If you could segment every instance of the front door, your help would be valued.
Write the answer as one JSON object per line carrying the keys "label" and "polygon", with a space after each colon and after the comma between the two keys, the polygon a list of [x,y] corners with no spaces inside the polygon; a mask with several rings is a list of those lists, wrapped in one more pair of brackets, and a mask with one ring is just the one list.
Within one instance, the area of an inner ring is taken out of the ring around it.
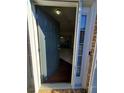
{"label": "front door", "polygon": [[40,6],[36,6],[36,10],[37,22],[38,26],[39,38],[40,52],[39,50],[40,54],[39,52],[40,56],[41,68],[41,79],[43,84],[47,79],[48,78],[52,75],[54,74],[57,69],[59,64],[59,59],[58,54],[59,56],[58,49],[58,34],[57,36],[59,29],[59,23],[57,22],[50,16],[42,10]]}

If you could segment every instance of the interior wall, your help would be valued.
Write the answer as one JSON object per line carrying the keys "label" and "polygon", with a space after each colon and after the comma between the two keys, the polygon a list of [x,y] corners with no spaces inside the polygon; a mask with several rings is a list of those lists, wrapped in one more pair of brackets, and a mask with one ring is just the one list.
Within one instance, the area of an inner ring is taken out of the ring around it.
{"label": "interior wall", "polygon": [[45,36],[46,44],[46,53],[47,69],[47,73],[48,77],[52,75],[56,70],[58,67],[59,63],[59,59],[58,54],[59,56],[58,49],[58,41],[59,43],[58,39],[58,35],[57,34],[59,30],[59,23],[56,21],[50,16],[45,12],[38,6],[36,6],[37,20],[37,21],[43,32]]}
{"label": "interior wall", "polygon": [[[56,7],[50,6],[52,7],[46,6],[42,6],[41,8],[47,13],[60,23],[60,27],[59,36],[64,38],[62,39],[66,41],[65,42],[68,40],[70,41],[70,45],[72,49],[73,47],[74,34],[75,28],[75,24],[76,12],[76,8],[74,7]],[[56,9],[60,10],[61,12],[60,16],[59,14],[58,16],[55,11],[56,11]]]}

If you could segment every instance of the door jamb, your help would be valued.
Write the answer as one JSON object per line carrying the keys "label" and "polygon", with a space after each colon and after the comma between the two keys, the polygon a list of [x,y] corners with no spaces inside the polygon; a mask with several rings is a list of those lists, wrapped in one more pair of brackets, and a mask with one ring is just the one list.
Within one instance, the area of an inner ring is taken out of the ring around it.
{"label": "door jamb", "polygon": [[38,93],[39,89],[41,85],[40,80],[40,69],[39,65],[40,67],[39,60],[38,45],[37,33],[37,29],[35,16],[34,13],[35,15],[35,10],[33,5],[30,0],[28,0],[27,3],[27,15],[28,21],[27,19],[28,23],[29,34],[30,44],[31,54],[32,62],[32,66],[34,81],[35,93]]}
{"label": "door jamb", "polygon": [[83,55],[84,62],[83,60],[83,62],[81,71],[83,71],[81,73],[83,78],[82,79],[82,88],[87,89],[86,85],[87,81],[86,83],[87,79],[88,70],[88,66],[89,62],[88,64],[89,60],[89,53],[91,46],[91,45],[93,34],[94,30],[93,32],[94,28],[94,27],[96,19],[97,10],[96,7],[97,9],[96,4],[97,4],[96,0],[94,0],[94,1],[91,7],[90,8],[90,14],[88,15],[90,15],[88,20],[88,24],[86,28],[87,28],[87,33],[84,40],[86,41],[84,41],[85,43],[83,52],[84,51],[85,51],[85,55]]}
{"label": "door jamb", "polygon": [[[46,6],[53,6],[66,7],[75,7],[76,9],[76,14],[75,25],[75,29],[74,42],[76,42],[76,39],[75,41],[77,34],[76,35],[77,30],[76,32],[77,28],[77,26],[76,28],[77,24],[78,10],[78,2],[66,2],[52,1],[44,1],[40,0],[42,1],[35,2],[35,5]],[[74,81],[74,79],[72,79],[74,75],[73,74],[74,65],[73,67],[74,64],[73,63],[77,63],[73,61],[75,60],[73,60],[72,65],[72,72],[71,81],[71,85],[73,85],[72,81],[73,83]],[[75,49],[74,51],[75,47],[73,45],[73,58],[75,55],[75,51],[74,53]]]}
{"label": "door jamb", "polygon": [[[87,16],[86,23],[86,28],[85,32],[87,32],[88,25],[89,21],[88,23],[89,15],[89,11],[90,13],[89,8],[90,7],[83,7],[81,11],[76,10],[78,11],[77,20],[76,18],[77,23],[75,25],[75,33],[77,30],[77,34],[76,32],[75,35],[74,41],[75,39],[74,44],[73,59],[73,65],[74,65],[72,69],[74,71],[72,73],[74,74],[71,74],[75,76],[72,77],[73,81],[72,79],[73,83],[72,81],[72,87],[77,88],[81,88],[83,87],[79,85],[82,85],[82,78],[85,76],[82,76],[82,71],[80,77],[76,77],[76,72],[77,66],[76,68],[78,57],[78,51],[79,45],[80,31],[80,21],[79,23],[80,17],[78,16],[82,15],[86,15]],[[86,53],[84,51],[82,56]],[[81,68],[83,68],[83,65],[81,65]],[[84,42],[84,46],[86,43],[87,42]],[[84,60],[85,59],[82,59],[82,63]],[[85,37],[84,40],[86,39]],[[84,47],[83,49],[85,50]],[[89,34],[88,32],[87,34]]]}
{"label": "door jamb", "polygon": [[37,0],[33,3],[36,5],[45,6],[53,6],[66,7],[77,7],[78,3],[76,2],[72,2],[58,1],[51,1],[41,0]]}

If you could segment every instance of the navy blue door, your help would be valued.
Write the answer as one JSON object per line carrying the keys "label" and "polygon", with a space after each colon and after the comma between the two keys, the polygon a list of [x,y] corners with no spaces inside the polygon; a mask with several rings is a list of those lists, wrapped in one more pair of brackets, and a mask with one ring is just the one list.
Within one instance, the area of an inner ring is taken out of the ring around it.
{"label": "navy blue door", "polygon": [[46,54],[47,70],[47,77],[51,76],[57,69],[59,64],[59,57],[58,46],[57,48],[58,44],[58,34],[57,36],[59,29],[59,23],[46,13],[39,7],[37,5],[36,10],[37,18],[37,22],[45,36],[46,50]]}

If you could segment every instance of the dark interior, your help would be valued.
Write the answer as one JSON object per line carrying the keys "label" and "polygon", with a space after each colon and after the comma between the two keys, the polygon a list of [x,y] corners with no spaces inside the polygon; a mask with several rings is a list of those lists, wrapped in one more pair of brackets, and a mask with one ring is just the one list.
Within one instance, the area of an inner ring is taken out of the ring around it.
{"label": "dark interior", "polygon": [[[40,26],[45,36],[46,44],[46,49],[47,67],[47,72],[48,76],[43,80],[43,83],[48,83],[71,82],[72,63],[73,50],[74,38],[75,24],[76,8],[64,7],[60,7],[36,6],[37,22]],[[56,13],[56,10],[62,11],[61,12],[58,16]]]}

